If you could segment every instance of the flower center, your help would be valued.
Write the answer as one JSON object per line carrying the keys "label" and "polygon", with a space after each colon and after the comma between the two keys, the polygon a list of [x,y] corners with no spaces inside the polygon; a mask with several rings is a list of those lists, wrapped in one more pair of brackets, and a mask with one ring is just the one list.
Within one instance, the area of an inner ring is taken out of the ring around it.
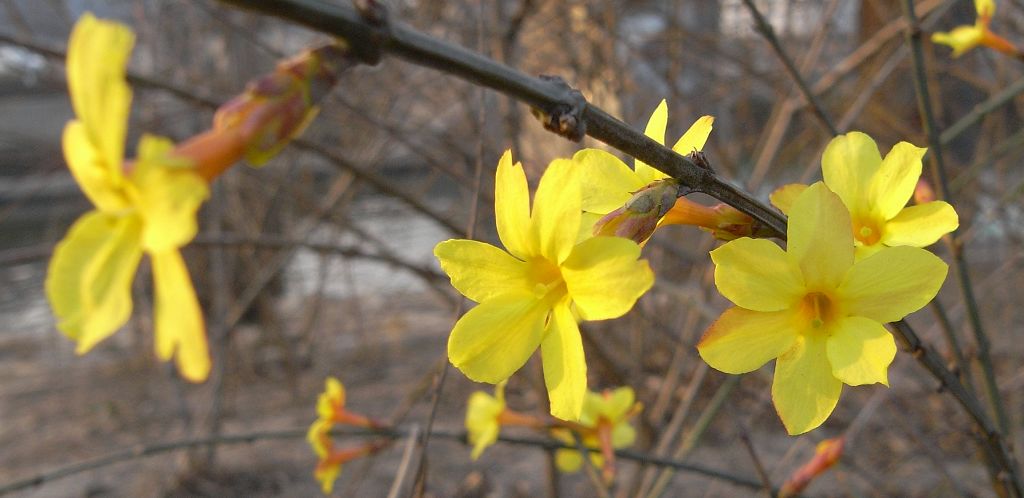
{"label": "flower center", "polygon": [[836,313],[836,308],[833,302],[826,294],[818,292],[812,292],[805,295],[801,303],[801,316],[805,317],[813,330],[818,331],[821,329],[833,319]]}
{"label": "flower center", "polygon": [[565,284],[558,266],[541,257],[535,257],[527,261],[527,275],[530,281],[533,282],[533,290],[534,294],[541,297],[558,298],[565,294]]}
{"label": "flower center", "polygon": [[859,245],[870,246],[878,243],[882,235],[881,226],[873,220],[869,219],[855,219],[853,222],[853,232],[855,240],[861,244]]}

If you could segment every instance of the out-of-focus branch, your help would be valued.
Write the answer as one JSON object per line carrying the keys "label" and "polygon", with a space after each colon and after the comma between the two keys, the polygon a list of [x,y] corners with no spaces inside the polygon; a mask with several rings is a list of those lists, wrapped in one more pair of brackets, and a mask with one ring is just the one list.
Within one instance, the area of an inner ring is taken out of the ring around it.
{"label": "out-of-focus branch", "polygon": [[434,38],[395,21],[373,22],[365,19],[353,9],[317,0],[223,0],[227,3],[286,19],[345,39],[355,53],[371,64],[385,54],[390,54],[416,64],[434,68],[511,96],[538,109],[560,123],[563,134],[580,136],[584,133],[649,164],[679,181],[688,189],[706,193],[740,210],[762,223],[777,237],[785,238],[785,216],[751,195],[725,182],[710,170],[698,166],[692,161],[653,140],[603,111],[581,99],[579,93],[552,79],[534,78],[462,47]]}
{"label": "out-of-focus branch", "polygon": [[[309,428],[301,427],[270,431],[263,431],[240,434],[221,435],[214,437],[184,439],[154,444],[141,444],[103,456],[70,464],[26,478],[12,481],[0,486],[0,495],[30,488],[85,472],[145,457],[176,451],[213,445],[236,444],[248,444],[262,441],[303,439]],[[692,464],[670,459],[651,456],[641,452],[618,449],[615,454],[617,458],[708,476],[751,489],[762,489],[762,483],[755,479],[697,464]],[[403,439],[408,437],[417,429],[400,427],[375,430],[344,428],[336,428],[331,431],[332,436],[349,437],[378,437],[390,439]],[[498,441],[509,444],[542,448],[547,450],[564,449],[575,449],[575,447],[550,438],[499,436]],[[435,429],[433,437],[459,442],[468,445],[466,431]]]}

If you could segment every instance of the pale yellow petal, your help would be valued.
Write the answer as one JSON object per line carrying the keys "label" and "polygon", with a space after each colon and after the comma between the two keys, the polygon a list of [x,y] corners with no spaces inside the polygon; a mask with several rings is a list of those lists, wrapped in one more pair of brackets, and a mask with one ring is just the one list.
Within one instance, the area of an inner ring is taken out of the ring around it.
{"label": "pale yellow petal", "polygon": [[772,205],[788,216],[793,203],[796,199],[808,186],[804,184],[787,184],[775,190],[769,195],[769,199]]}
{"label": "pale yellow petal", "polygon": [[793,314],[787,310],[771,312],[760,312],[734,307],[726,310],[707,330],[697,345],[698,353],[709,366],[725,373],[740,374],[756,370],[769,361],[778,357],[790,349],[797,337]]}
{"label": "pale yellow petal", "polygon": [[959,226],[958,215],[951,205],[943,201],[934,201],[923,204],[907,207],[885,224],[881,242],[888,246],[902,246],[925,247],[934,243],[944,235],[953,231]]}
{"label": "pale yellow petal", "polygon": [[675,152],[685,156],[695,151],[702,151],[703,147],[708,139],[713,127],[714,117],[706,115],[697,119],[686,132],[679,139],[672,148]]}
{"label": "pale yellow petal", "polygon": [[211,366],[211,361],[202,313],[200,306],[184,261],[177,250],[169,250],[158,253],[150,253],[155,287],[155,342],[157,355],[161,360],[168,361],[174,355],[179,373],[189,382],[201,382],[207,379]]}
{"label": "pale yellow petal", "polygon": [[582,196],[582,210],[589,212],[604,215],[624,205],[630,198],[632,193],[640,189],[646,185],[637,174],[618,158],[608,152],[597,149],[584,149],[573,155],[573,160],[577,162],[581,171],[580,177]]}
{"label": "pale yellow petal", "polygon": [[851,213],[857,214],[866,211],[868,187],[872,177],[881,165],[882,161],[877,145],[869,136],[861,132],[851,132],[832,139],[825,149],[822,159],[822,171],[825,184],[840,197]]}
{"label": "pale yellow petal", "polygon": [[150,251],[164,251],[178,248],[192,240],[197,232],[197,211],[209,194],[209,189],[205,181],[189,167],[183,167],[180,162],[169,158],[168,153],[173,149],[173,143],[163,138],[146,135],[140,140],[139,157],[132,174],[132,180],[138,190],[138,197],[134,202],[144,220],[143,247]]}
{"label": "pale yellow petal", "polygon": [[[666,101],[663,99],[652,113],[645,128],[645,135],[652,139],[658,143],[664,145],[668,118],[667,105]],[[637,158],[634,162],[635,171],[643,186],[659,179],[665,178],[668,176],[638,159]]]}
{"label": "pale yellow petal", "polygon": [[854,260],[854,248],[850,215],[838,197],[823,184],[819,182],[808,187],[794,202],[789,218],[787,252],[800,267],[802,271],[806,288],[810,291],[826,291],[836,288]]}
{"label": "pale yellow petal", "polygon": [[123,176],[119,170],[113,171],[105,167],[99,154],[99,150],[90,141],[84,125],[79,121],[71,121],[65,126],[62,139],[63,152],[70,171],[83,192],[99,210],[107,212],[115,212],[125,209],[130,205],[128,200],[122,192]]}
{"label": "pale yellow petal", "polygon": [[139,243],[140,225],[136,217],[119,217],[92,210],[78,219],[62,241],[57,244],[50,262],[45,285],[46,293],[58,322],[57,327],[66,335],[77,342],[76,352],[83,355],[98,343],[118,330],[128,319],[132,310],[131,285],[142,254]]}
{"label": "pale yellow petal", "polygon": [[483,302],[466,313],[454,326],[448,342],[448,354],[450,362],[472,380],[495,384],[508,378],[523,365],[540,345],[544,334],[545,320],[551,309],[531,294],[511,292]]}
{"label": "pale yellow petal", "polygon": [[585,395],[587,391],[587,371],[581,335],[577,323],[566,303],[562,303],[554,307],[541,347],[544,377],[549,396],[551,415],[564,420],[575,421],[579,419]]}
{"label": "pale yellow petal", "polygon": [[789,308],[804,295],[805,289],[801,271],[778,245],[768,240],[760,239],[740,238],[725,244],[710,253],[715,266],[715,284],[721,294],[738,306],[755,311],[776,311]]}
{"label": "pale yellow petal", "polygon": [[906,205],[913,194],[922,171],[922,159],[927,149],[914,146],[906,142],[900,142],[889,151],[870,181],[867,199],[870,209],[882,219],[887,220],[897,215]]}
{"label": "pale yellow petal", "polygon": [[811,333],[798,336],[792,348],[777,359],[772,389],[772,395],[774,406],[789,434],[794,435],[803,434],[820,426],[833,411],[839,399],[843,383],[833,376],[831,366],[827,357],[825,336]]}
{"label": "pale yellow petal", "polygon": [[513,164],[511,150],[506,150],[498,163],[495,181],[495,221],[500,240],[509,253],[523,260],[538,253],[532,242],[530,215],[529,192],[527,180],[522,165],[518,163]]}
{"label": "pale yellow petal", "polygon": [[452,286],[465,296],[476,302],[481,302],[513,290],[527,292],[532,290],[532,283],[527,274],[527,264],[519,260],[502,250],[483,242],[460,239],[441,242],[435,246],[434,253],[440,263],[442,270],[450,277]]}
{"label": "pale yellow petal", "polygon": [[934,298],[946,277],[948,267],[942,260],[924,249],[903,246],[886,248],[854,264],[837,290],[838,298],[847,310],[848,314],[862,316],[882,323],[896,321],[921,308]]}
{"label": "pale yellow petal", "polygon": [[952,57],[956,58],[979,45],[985,37],[985,29],[983,25],[977,23],[974,25],[967,25],[959,26],[948,32],[937,32],[932,35],[931,40],[935,43],[950,46],[953,50]]}
{"label": "pale yellow petal", "polygon": [[112,175],[118,175],[122,167],[126,133],[131,97],[131,91],[127,84],[125,75],[127,63],[135,38],[131,30],[122,24],[96,18],[87,12],[77,21],[69,39],[66,69],[70,95],[75,113],[83,125],[90,144],[96,149],[97,163]]}
{"label": "pale yellow petal", "polygon": [[976,9],[977,16],[980,18],[989,18],[993,16],[996,9],[996,5],[994,0],[974,0],[974,4]]}
{"label": "pale yellow petal", "polygon": [[576,246],[560,269],[570,296],[580,313],[588,320],[600,320],[620,317],[629,311],[637,300],[653,285],[654,275],[646,260],[639,260],[640,248],[635,242],[621,237],[602,237],[588,239]]}
{"label": "pale yellow petal", "polygon": [[892,335],[878,322],[862,317],[852,316],[841,319],[829,328],[830,336],[827,341],[827,352],[833,375],[845,384],[853,386],[878,383],[888,386],[887,371],[896,354],[896,346]]}
{"label": "pale yellow petal", "polygon": [[576,241],[581,220],[581,188],[579,179],[578,162],[566,159],[555,159],[549,165],[542,176],[535,195],[531,222],[539,245],[540,254],[553,264],[560,264],[568,257]]}

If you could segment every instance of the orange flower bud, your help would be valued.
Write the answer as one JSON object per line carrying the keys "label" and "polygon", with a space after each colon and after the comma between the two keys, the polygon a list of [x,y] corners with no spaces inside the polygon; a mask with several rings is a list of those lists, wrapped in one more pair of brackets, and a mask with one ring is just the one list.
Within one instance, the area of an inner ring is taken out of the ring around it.
{"label": "orange flower bud", "polygon": [[643,243],[653,234],[663,216],[667,213],[674,203],[678,193],[678,183],[673,180],[667,179],[654,182],[634,193],[625,205],[609,213],[600,219],[594,226],[594,235],[618,236],[631,239],[638,243]]}
{"label": "orange flower bud", "polygon": [[804,465],[795,471],[783,485],[778,496],[784,498],[800,493],[812,480],[826,471],[837,463],[842,454],[845,441],[845,437],[838,437],[824,440],[817,445],[814,456]]}
{"label": "orange flower bud", "polygon": [[915,204],[923,204],[937,200],[934,190],[928,181],[924,178],[920,178],[915,188],[913,196]]}

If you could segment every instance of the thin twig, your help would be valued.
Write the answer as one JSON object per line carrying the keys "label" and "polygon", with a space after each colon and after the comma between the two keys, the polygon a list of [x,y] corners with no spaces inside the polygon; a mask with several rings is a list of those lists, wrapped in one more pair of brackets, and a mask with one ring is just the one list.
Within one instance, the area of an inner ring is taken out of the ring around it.
{"label": "thin twig", "polygon": [[[286,429],[184,439],[167,442],[137,445],[102,456],[70,464],[25,478],[12,481],[0,486],[0,495],[30,488],[85,472],[141,458],[170,452],[212,445],[252,443],[260,441],[304,439],[309,428],[300,427]],[[707,476],[752,489],[760,489],[762,485],[758,480],[700,465],[647,455],[641,452],[618,450],[615,457]],[[374,431],[364,429],[336,428],[331,431],[332,436],[347,437],[380,437],[392,439],[409,438],[417,428],[386,428]],[[547,438],[499,436],[498,441],[509,444],[536,447],[551,450],[575,448],[560,441]],[[459,442],[468,446],[466,431],[434,429],[434,437]]]}
{"label": "thin twig", "polygon": [[[949,186],[940,137],[937,129],[927,82],[927,76],[922,49],[921,33],[913,6],[913,0],[904,0],[903,5],[904,15],[907,19],[909,28],[907,34],[913,65],[912,71],[923,128],[928,138],[931,158],[931,168],[933,179],[939,186],[941,197],[950,203],[954,202]],[[955,241],[948,244],[953,256],[953,263],[968,313],[968,317],[978,349],[977,356],[982,368],[985,386],[998,428],[1005,433],[1009,426],[1007,417],[996,381],[991,356],[989,339],[984,329],[970,277],[966,259],[963,253],[962,245]],[[1024,487],[1018,481],[1016,485],[1018,494],[1024,493]],[[954,231],[950,240],[956,239],[958,231]]]}
{"label": "thin twig", "polygon": [[754,20],[756,29],[767,41],[806,100],[810,103],[813,113],[826,128],[832,136],[838,135],[839,131],[825,110],[815,94],[811,90],[794,63],[784,50],[773,29],[758,9],[752,0],[742,0]]}

